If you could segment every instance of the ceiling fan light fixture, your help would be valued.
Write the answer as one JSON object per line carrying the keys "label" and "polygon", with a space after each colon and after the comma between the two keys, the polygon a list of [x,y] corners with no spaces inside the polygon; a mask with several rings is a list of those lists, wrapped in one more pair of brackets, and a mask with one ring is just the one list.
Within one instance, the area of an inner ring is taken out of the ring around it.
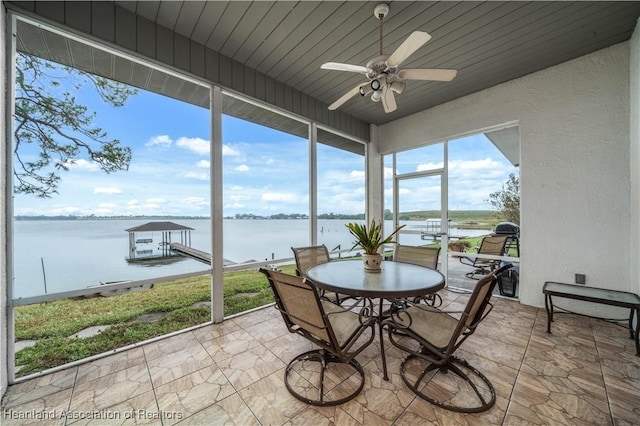
{"label": "ceiling fan light fixture", "polygon": [[390,89],[394,91],[395,93],[399,94],[403,93],[404,90],[406,86],[406,83],[397,81],[393,81],[390,85]]}
{"label": "ceiling fan light fixture", "polygon": [[370,86],[373,91],[377,91],[381,88],[381,84],[379,80],[378,79],[374,79],[370,82]]}
{"label": "ceiling fan light fixture", "polygon": [[381,92],[379,91],[373,91],[371,96],[371,100],[375,102],[379,102],[381,99]]}
{"label": "ceiling fan light fixture", "polygon": [[372,90],[369,85],[361,85],[359,89],[359,94],[364,97],[365,96],[366,96],[372,92]]}

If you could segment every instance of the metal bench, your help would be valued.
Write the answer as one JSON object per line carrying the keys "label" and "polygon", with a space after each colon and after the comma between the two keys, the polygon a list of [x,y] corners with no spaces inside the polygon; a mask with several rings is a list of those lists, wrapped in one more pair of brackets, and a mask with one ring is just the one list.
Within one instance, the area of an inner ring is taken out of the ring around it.
{"label": "metal bench", "polygon": [[[557,297],[585,301],[626,308],[630,309],[628,324],[628,328],[630,333],[630,338],[635,340],[636,355],[640,357],[640,344],[639,340],[640,330],[640,296],[634,293],[569,284],[554,282],[545,282],[543,289],[545,296],[545,306],[547,314],[547,332],[551,334],[551,322],[553,322],[554,307],[553,305],[552,296]],[[570,313],[574,313],[564,309],[558,308],[563,312]],[[636,325],[634,330],[633,322],[635,314]],[[622,320],[615,320],[600,318],[599,319],[614,321],[624,321]]]}

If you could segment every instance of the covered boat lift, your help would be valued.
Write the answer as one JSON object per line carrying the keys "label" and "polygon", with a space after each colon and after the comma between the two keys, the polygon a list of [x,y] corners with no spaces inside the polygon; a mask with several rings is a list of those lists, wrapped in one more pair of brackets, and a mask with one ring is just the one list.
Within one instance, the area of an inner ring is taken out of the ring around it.
{"label": "covered boat lift", "polygon": [[[179,234],[175,241],[186,247],[191,247],[191,232],[193,228],[167,221],[160,221],[156,222],[149,222],[145,224],[124,230],[129,233],[129,260],[142,260],[159,257],[166,257],[172,255],[171,244],[174,240],[174,234]],[[154,240],[153,233],[160,233],[161,238],[158,242],[158,249],[154,250]]]}

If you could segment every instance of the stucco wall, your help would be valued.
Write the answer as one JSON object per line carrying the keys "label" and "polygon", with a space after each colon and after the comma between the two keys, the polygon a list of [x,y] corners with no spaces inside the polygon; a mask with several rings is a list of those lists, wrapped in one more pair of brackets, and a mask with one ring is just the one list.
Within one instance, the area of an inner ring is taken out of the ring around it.
{"label": "stucco wall", "polygon": [[548,280],[573,283],[575,273],[586,273],[588,285],[629,291],[632,287],[630,279],[630,237],[629,42],[625,42],[594,53],[500,85],[379,127],[379,149],[384,153],[479,130],[503,123],[518,121],[521,134],[521,227],[522,231],[520,300],[523,304],[543,306],[542,285]]}
{"label": "stucco wall", "polygon": [[635,31],[630,41],[630,140],[631,184],[631,222],[630,277],[632,278],[631,285],[631,291],[640,294],[640,31]]}

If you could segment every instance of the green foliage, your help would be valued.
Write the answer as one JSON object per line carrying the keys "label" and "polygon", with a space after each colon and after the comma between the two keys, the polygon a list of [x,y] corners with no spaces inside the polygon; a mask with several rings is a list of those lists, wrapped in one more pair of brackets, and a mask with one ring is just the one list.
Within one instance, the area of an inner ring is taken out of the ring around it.
{"label": "green foliage", "polygon": [[508,178],[508,179],[502,186],[501,190],[491,193],[488,201],[494,209],[498,211],[501,217],[505,221],[512,222],[518,224],[520,223],[520,205],[519,182],[519,178],[516,174],[511,173]]}
{"label": "green foliage", "polygon": [[[35,195],[44,198],[50,197],[57,192],[61,171],[68,171],[71,165],[82,159],[97,163],[101,170],[107,173],[128,169],[131,158],[131,148],[120,146],[120,140],[109,139],[106,132],[93,124],[97,113],[89,111],[87,106],[79,104],[74,94],[69,91],[60,92],[62,74],[73,83],[73,89],[78,90],[86,84],[92,84],[101,100],[111,107],[122,107],[130,95],[136,94],[137,90],[123,84],[76,69],[56,64],[23,52],[17,52],[14,147],[14,161],[15,192]],[[24,152],[31,145],[37,145],[38,155],[34,157]]]}
{"label": "green foliage", "polygon": [[367,254],[374,254],[378,253],[380,248],[385,244],[393,243],[393,236],[406,225],[400,226],[387,237],[383,239],[382,228],[382,223],[372,220],[368,228],[366,224],[352,223],[345,224],[349,231],[356,239],[351,250],[357,247],[361,247],[365,252]]}
{"label": "green foliage", "polygon": [[450,250],[456,247],[460,249],[460,251],[466,251],[472,247],[473,246],[471,241],[467,239],[460,239],[458,240],[452,241],[448,243],[449,248]]}
{"label": "green foliage", "polygon": [[178,330],[204,323],[210,320],[210,311],[206,308],[189,307],[175,310],[159,321],[154,323],[148,323],[137,321],[129,321],[113,325],[97,335],[89,338],[70,338],[58,335],[40,340],[33,346],[20,351],[16,355],[16,364],[23,366],[18,374],[23,375],[64,364],[152,338]]}
{"label": "green foliage", "polygon": [[[158,284],[148,290],[132,292],[112,297],[101,297],[77,300],[65,299],[41,304],[16,307],[15,312],[15,326],[16,340],[39,340],[34,346],[28,347],[16,353],[16,364],[21,366],[19,375],[24,375],[116,349],[131,344],[208,322],[211,318],[210,309],[193,304],[210,301],[211,276],[205,275]],[[255,271],[225,273],[224,281],[224,315],[228,316],[274,302],[273,294],[264,275]],[[71,338],[70,336],[88,327],[109,324],[107,329],[95,336],[87,338]],[[140,315],[164,312],[165,317],[155,322],[140,322]],[[295,265],[282,265],[281,270],[286,273],[295,274]]]}

